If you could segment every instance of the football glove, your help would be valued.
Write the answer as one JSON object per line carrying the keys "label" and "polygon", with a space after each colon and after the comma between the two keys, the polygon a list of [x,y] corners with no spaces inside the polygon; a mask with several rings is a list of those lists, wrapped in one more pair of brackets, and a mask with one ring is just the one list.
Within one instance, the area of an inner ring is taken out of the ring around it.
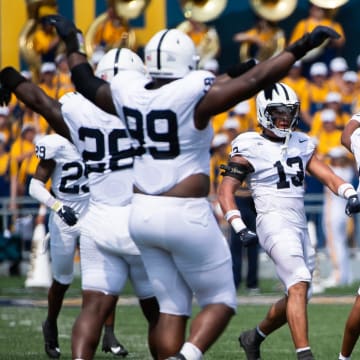
{"label": "football glove", "polygon": [[60,207],[60,208],[57,212],[57,213],[64,222],[69,226],[73,226],[77,223],[78,219],[76,212],[70,207],[65,205],[64,205]]}
{"label": "football glove", "polygon": [[11,97],[11,91],[6,87],[2,84],[0,82],[0,106],[6,106],[9,104]]}
{"label": "football glove", "polygon": [[245,247],[259,243],[258,242],[258,238],[256,234],[247,228],[243,228],[238,234],[240,240]]}
{"label": "football glove", "polygon": [[357,195],[353,195],[348,198],[347,203],[345,210],[346,215],[350,216],[351,218],[352,214],[360,212],[360,201]]}
{"label": "football glove", "polygon": [[341,37],[340,36],[336,31],[329,27],[323,26],[317,26],[310,34],[310,45],[311,49],[320,46],[325,40],[330,39],[338,39]]}
{"label": "football glove", "polygon": [[80,30],[76,28],[75,24],[70,20],[63,16],[58,14],[56,15],[49,15],[43,18],[54,26],[59,36],[64,42],[66,46],[67,54],[68,55],[74,52],[77,52],[81,54],[86,55],[84,45],[84,41],[83,36]]}
{"label": "football glove", "polygon": [[292,52],[297,59],[301,58],[309,51],[321,45],[325,40],[330,39],[337,39],[341,37],[336,31],[329,27],[323,26],[317,26],[311,33],[307,33],[301,38],[292,44],[289,45],[286,49],[286,51]]}

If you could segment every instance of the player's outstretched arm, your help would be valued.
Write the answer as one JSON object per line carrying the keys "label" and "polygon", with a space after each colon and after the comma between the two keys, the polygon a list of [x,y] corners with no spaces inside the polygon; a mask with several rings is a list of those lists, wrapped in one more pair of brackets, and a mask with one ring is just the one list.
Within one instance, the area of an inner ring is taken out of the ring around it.
{"label": "player's outstretched arm", "polygon": [[346,125],[342,133],[341,140],[342,144],[351,152],[352,152],[351,145],[351,136],[355,130],[359,127],[360,127],[360,113],[356,113],[358,114],[354,114],[350,120]]}
{"label": "player's outstretched arm", "polygon": [[87,60],[84,48],[84,43],[82,34],[80,30],[76,28],[75,24],[70,20],[60,15],[49,15],[47,18],[51,24],[53,24],[59,36],[65,44],[66,48],[68,63],[71,71],[73,84],[75,84],[76,90],[103,110],[111,114],[117,115],[115,109],[112,99],[111,91],[108,82],[98,78],[93,74],[93,70]]}
{"label": "player's outstretched arm", "polygon": [[61,111],[61,105],[57,100],[50,97],[39,87],[35,84],[29,81],[18,72],[18,71],[11,67],[5,67],[0,73],[0,85],[16,95],[16,97],[30,108],[44,117],[54,131],[71,141],[69,130],[63,119]]}
{"label": "player's outstretched arm", "polygon": [[318,159],[316,155],[313,155],[308,164],[307,169],[310,173],[326,186],[335,194],[347,200],[347,203],[345,208],[345,212],[349,217],[356,213],[360,212],[360,200],[358,195],[352,184],[345,182],[342,178],[335,174],[331,168],[327,165]]}
{"label": "player's outstretched arm", "polygon": [[319,26],[299,40],[289,46],[279,55],[262,62],[253,67],[242,75],[237,77],[230,81],[224,82],[217,82],[212,86],[207,94],[200,101],[195,113],[195,121],[200,126],[212,116],[228,110],[240,102],[253,96],[263,89],[280,80],[286,76],[292,65],[309,51],[317,47],[329,38],[338,38],[339,36],[333,29],[323,26]]}
{"label": "player's outstretched arm", "polygon": [[78,219],[76,212],[70,207],[65,205],[59,200],[52,196],[52,194],[46,189],[45,184],[50,177],[54,169],[56,164],[54,160],[50,159],[45,160],[41,159],[38,165],[35,173],[33,177],[30,182],[29,189],[30,196],[39,201],[40,203],[45,205],[53,211],[55,211],[58,215],[68,226],[72,226],[76,224]]}
{"label": "player's outstretched arm", "polygon": [[224,74],[219,74],[221,75],[216,76],[215,83],[217,82],[221,82],[228,81],[234,78],[238,77],[242,75],[248,71],[256,65],[256,60],[254,59],[251,59],[235,64],[229,67]]}
{"label": "player's outstretched arm", "polygon": [[[335,174],[333,170],[326,164],[322,161],[314,154],[308,162],[307,169],[311,175],[318,179],[321,183],[329,188],[334,194],[339,195],[347,199],[352,195],[356,194],[356,192],[352,185],[345,182],[342,178]],[[348,193],[342,191],[345,183]]]}

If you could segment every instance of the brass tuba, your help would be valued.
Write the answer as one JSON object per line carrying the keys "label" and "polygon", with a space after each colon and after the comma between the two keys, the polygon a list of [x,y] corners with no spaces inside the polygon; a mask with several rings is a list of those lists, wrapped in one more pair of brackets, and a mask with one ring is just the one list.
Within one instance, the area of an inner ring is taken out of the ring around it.
{"label": "brass tuba", "polygon": [[[327,16],[329,19],[333,19],[336,15],[336,14],[340,7],[349,1],[350,0],[309,0],[309,2],[321,8],[326,10]],[[308,52],[301,60],[304,62],[310,62],[314,60],[320,56],[324,51],[326,47],[329,42],[329,39],[322,44],[316,48]]]}
{"label": "brass tuba", "polygon": [[20,55],[23,60],[28,64],[30,71],[36,76],[40,67],[41,63],[41,59],[40,55],[36,53],[34,49],[33,38],[34,33],[38,26],[40,17],[46,15],[57,12],[57,5],[56,0],[26,0],[27,11],[28,15],[28,19],[21,31],[19,37],[19,41]]}
{"label": "brass tuba", "polygon": [[348,2],[350,0],[309,0],[311,3],[319,7],[326,9],[332,9],[330,10],[336,9]]}
{"label": "brass tuba", "polygon": [[227,0],[180,0],[180,6],[186,20],[180,23],[177,28],[185,33],[190,34],[194,24],[202,29],[205,34],[199,42],[194,41],[200,58],[199,66],[201,67],[208,59],[214,58],[219,54],[220,48],[220,42],[218,34],[215,28],[209,27],[204,23],[215,19],[223,12],[227,4]]}
{"label": "brass tuba", "polygon": [[[121,40],[116,44],[110,47],[126,47],[135,50],[136,48],[136,38],[135,31],[129,27],[128,20],[136,18],[142,14],[150,2],[150,0],[107,0],[108,7],[112,7],[112,8],[118,16],[122,19],[123,23],[127,30],[123,35]],[[100,27],[102,26],[107,18],[107,13],[103,13],[98,16],[90,26],[84,37],[85,47],[86,52],[89,58],[92,55],[97,45],[95,43],[95,36]]]}
{"label": "brass tuba", "polygon": [[197,21],[202,22],[207,22],[212,20],[218,17],[225,9],[227,4],[227,0],[180,0],[180,5],[182,9],[185,18],[187,19],[191,18]]}
{"label": "brass tuba", "polygon": [[[277,22],[286,18],[293,13],[297,5],[297,0],[250,0],[251,7],[259,18],[269,22],[269,26],[271,26],[273,34],[270,42],[267,42],[266,47],[257,47],[256,56],[257,60],[262,61],[279,53],[283,50],[286,44],[286,37],[284,32],[281,28],[277,26]],[[251,57],[251,48],[252,44],[248,41],[242,41],[239,52],[240,60],[243,61]]]}

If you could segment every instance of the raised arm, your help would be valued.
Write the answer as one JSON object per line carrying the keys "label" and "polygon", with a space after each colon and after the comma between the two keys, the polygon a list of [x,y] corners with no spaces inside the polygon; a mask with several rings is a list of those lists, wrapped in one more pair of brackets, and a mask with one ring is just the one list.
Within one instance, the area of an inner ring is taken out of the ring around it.
{"label": "raised arm", "polygon": [[[30,108],[44,117],[54,131],[71,141],[69,129],[63,119],[61,111],[61,105],[59,101],[50,97],[39,87],[22,76],[18,71],[11,67],[5,67],[0,73],[0,82],[4,92],[7,90],[15,94],[18,99],[24,103]],[[5,98],[0,101],[6,103]]]}
{"label": "raised arm", "polygon": [[74,23],[68,19],[60,15],[48,15],[49,20],[54,26],[58,34],[65,44],[67,53],[69,67],[72,75],[72,79],[77,91],[103,110],[111,114],[116,115],[116,112],[112,97],[111,91],[109,83],[95,76],[91,67],[87,60],[86,54],[84,50],[83,38],[81,33],[76,27]]}
{"label": "raised arm", "polygon": [[256,65],[242,75],[234,78],[233,80],[225,82],[216,82],[199,103],[195,113],[195,120],[197,124],[208,121],[209,117],[225,111],[234,106],[238,103],[253,96],[263,89],[283,78],[288,72],[292,65],[309,51],[323,43],[327,38],[338,38],[339,36],[335,31],[327,27],[319,26],[299,40],[291,45],[276,57],[271,58]]}
{"label": "raised arm", "polygon": [[360,212],[360,201],[358,197],[357,193],[352,184],[346,183],[344,179],[335,174],[331,168],[320,160],[318,159],[316,155],[313,155],[308,163],[307,168],[310,174],[317,178],[320,182],[326,186],[335,194],[347,200],[347,204],[345,210],[346,214],[350,216],[355,213]]}

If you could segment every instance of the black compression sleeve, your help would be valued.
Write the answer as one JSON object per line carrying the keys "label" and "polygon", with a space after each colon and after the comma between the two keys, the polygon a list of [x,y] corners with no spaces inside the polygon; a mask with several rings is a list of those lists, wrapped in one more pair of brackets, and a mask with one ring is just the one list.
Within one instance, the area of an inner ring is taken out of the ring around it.
{"label": "black compression sleeve", "polygon": [[256,61],[254,59],[250,59],[245,62],[240,63],[233,65],[228,68],[226,72],[228,76],[232,77],[230,78],[235,78],[243,74],[249,70],[256,65]]}
{"label": "black compression sleeve", "polygon": [[18,71],[11,67],[5,67],[0,73],[0,82],[5,86],[11,91],[14,91],[18,85],[22,83],[27,81],[27,79],[21,75]]}
{"label": "black compression sleeve", "polygon": [[92,102],[95,103],[96,94],[99,87],[108,82],[94,76],[93,71],[91,67],[88,63],[83,63],[78,65],[71,69],[72,80],[75,85],[77,91]]}

